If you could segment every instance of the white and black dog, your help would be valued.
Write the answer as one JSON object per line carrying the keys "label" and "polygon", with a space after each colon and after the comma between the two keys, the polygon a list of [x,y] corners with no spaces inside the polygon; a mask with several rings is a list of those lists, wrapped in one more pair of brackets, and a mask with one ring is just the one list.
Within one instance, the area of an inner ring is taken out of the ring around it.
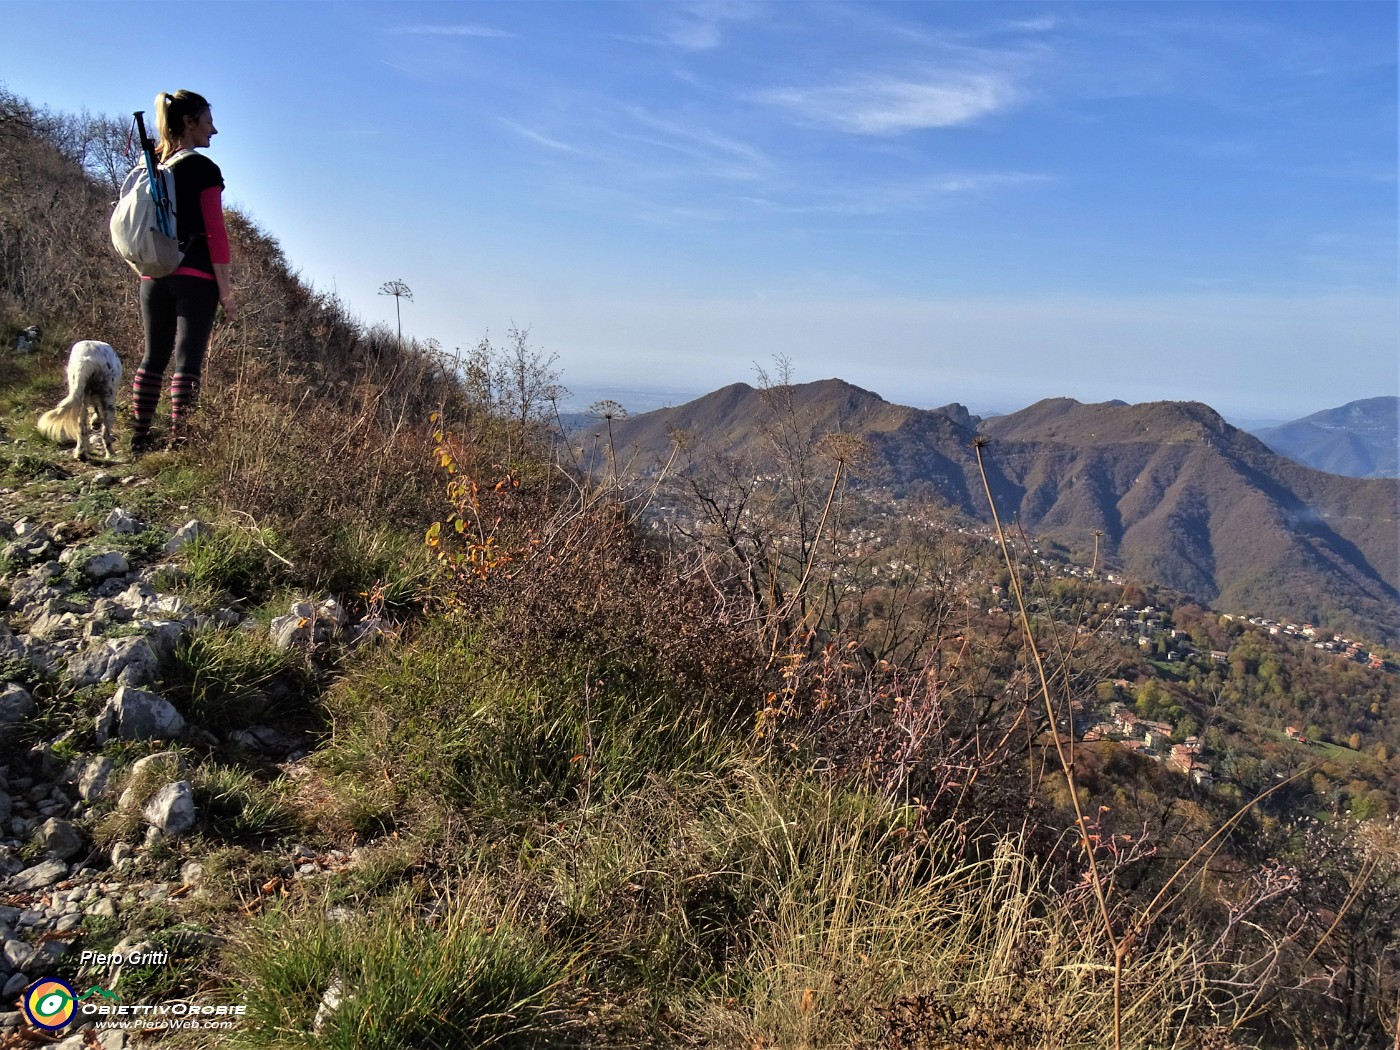
{"label": "white and black dog", "polygon": [[96,429],[100,423],[104,456],[110,458],[114,452],[113,426],[115,421],[116,397],[122,374],[121,362],[110,344],[93,340],[84,340],[75,343],[70,352],[67,371],[68,393],[56,408],[43,413],[38,420],[38,430],[46,437],[56,442],[71,440],[75,442],[74,459],[85,458],[89,447],[89,429],[88,408],[92,410],[91,426]]}

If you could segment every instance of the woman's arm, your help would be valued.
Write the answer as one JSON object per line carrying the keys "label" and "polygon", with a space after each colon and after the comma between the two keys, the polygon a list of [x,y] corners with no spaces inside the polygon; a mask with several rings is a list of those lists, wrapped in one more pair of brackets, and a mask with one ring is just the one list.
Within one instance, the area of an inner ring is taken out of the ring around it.
{"label": "woman's arm", "polygon": [[237,315],[240,305],[233,295],[231,290],[230,265],[226,263],[214,263],[213,267],[219,294],[219,300],[224,309],[226,317],[233,320]]}
{"label": "woman's arm", "polygon": [[229,319],[236,317],[239,305],[232,292],[231,283],[231,253],[221,200],[221,187],[214,186],[202,191],[200,200],[212,266],[219,293],[219,299]]}

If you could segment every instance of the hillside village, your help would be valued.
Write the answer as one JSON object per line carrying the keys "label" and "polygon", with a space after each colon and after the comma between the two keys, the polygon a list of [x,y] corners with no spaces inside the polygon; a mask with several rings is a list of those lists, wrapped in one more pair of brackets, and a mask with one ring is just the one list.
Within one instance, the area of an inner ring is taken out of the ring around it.
{"label": "hillside village", "polygon": [[[1118,677],[1112,681],[1111,699],[1089,697],[1074,701],[1073,738],[1086,743],[1107,742],[1182,775],[1205,790],[1230,774],[1221,770],[1198,733],[1179,734],[1173,722],[1147,717],[1134,710],[1134,695],[1141,682]],[[1053,604],[1033,596],[1028,605],[1034,619],[1051,615],[1058,627],[1111,641],[1145,660],[1181,674],[1191,669],[1203,674],[1229,661],[1228,649],[1202,648],[1176,622],[1169,592],[1153,587],[1155,605],[1099,603],[1071,623],[1050,612]],[[916,587],[936,582],[912,562],[889,553],[898,549],[892,532],[911,522],[932,530],[948,527],[945,519],[930,509],[909,510],[898,501],[875,494],[873,508],[845,529],[838,543],[846,557],[831,569],[835,577],[852,586],[882,577]],[[1299,651],[1309,649],[1334,656],[1337,660],[1396,675],[1395,654],[1371,643],[1327,631],[1312,624],[1276,620],[1260,614],[1219,613],[1218,620],[1286,642]],[[1041,579],[1031,593],[1042,595],[1055,579],[1126,590],[1131,583],[1121,571],[1078,563],[1061,548],[1029,542],[1024,571]],[[975,580],[949,579],[945,573],[941,583],[962,593],[968,606],[989,617],[1015,617],[1011,591],[1001,583],[984,584],[980,595]],[[663,498],[651,511],[650,528],[665,531],[680,526],[688,535],[704,529],[702,523]],[[997,542],[993,527],[963,522],[952,527],[957,534],[991,550]],[[1271,730],[1296,745],[1313,744],[1300,727],[1290,724]],[[751,479],[756,487],[777,485],[778,477],[762,472]],[[746,508],[739,516],[740,523],[755,524],[760,512]]]}
{"label": "hillside village", "polygon": [[[947,527],[946,519],[934,512],[911,508],[887,496],[876,496],[875,509],[845,528],[841,543],[848,560],[834,568],[837,575],[849,581],[870,570],[866,563],[873,562],[892,578],[920,572],[912,562],[897,557],[880,560],[894,545],[893,528],[910,522],[932,529]],[[1173,663],[1201,655],[1184,631],[1175,628],[1170,607],[1123,605],[1111,611],[1103,607],[1077,628],[1082,634],[1112,627],[1119,641],[1137,645],[1141,650]],[[1270,634],[1374,669],[1397,672],[1396,656],[1391,650],[1372,642],[1331,632],[1312,624],[1280,621],[1257,613],[1219,613],[1221,621],[1245,624]],[[1027,564],[1054,578],[1125,587],[1132,582],[1120,570],[1080,564],[1062,550],[1053,552],[1033,541],[1029,544]],[[668,532],[680,525],[687,534],[704,529],[704,523],[661,495],[648,510],[648,525],[653,531]],[[957,524],[956,533],[988,545],[996,544],[996,531],[986,524]],[[1004,587],[992,583],[987,615],[1012,612],[1011,598]],[[778,479],[770,473],[757,473],[751,478],[755,487],[776,485]],[[746,507],[739,516],[740,525],[756,521],[760,513]],[[1203,654],[1221,663],[1228,655],[1218,649]],[[975,596],[968,596],[969,604],[978,604]],[[915,584],[933,581],[914,579]]]}
{"label": "hillside village", "polygon": [[[1196,733],[1179,738],[1173,723],[1141,717],[1128,704],[1116,700],[1101,708],[1080,707],[1075,716],[1075,735],[1084,742],[1113,741],[1126,750],[1177,771],[1202,787],[1211,787],[1218,775]],[[1195,663],[1202,671],[1229,662],[1229,651],[1220,649],[1200,650],[1187,632],[1175,627],[1171,609],[1148,605],[1140,607],[1124,604],[1078,625],[1079,633],[1107,632],[1122,645],[1136,647],[1146,656],[1171,664]],[[1261,615],[1220,614],[1221,623],[1239,623],[1261,632],[1333,655],[1340,659],[1395,675],[1397,666],[1382,652],[1356,640],[1319,630],[1315,625],[1280,622]],[[1121,585],[1122,576],[1114,572],[1096,572],[1090,568],[1041,556],[1038,548],[1032,548],[1040,567],[1063,577]],[[987,613],[1011,613],[1011,605],[1000,585],[992,585],[991,592],[995,603]],[[1302,746],[1311,742],[1297,726],[1288,725],[1283,730],[1287,739]],[[1112,682],[1117,695],[1130,696],[1135,684],[1121,678]]]}

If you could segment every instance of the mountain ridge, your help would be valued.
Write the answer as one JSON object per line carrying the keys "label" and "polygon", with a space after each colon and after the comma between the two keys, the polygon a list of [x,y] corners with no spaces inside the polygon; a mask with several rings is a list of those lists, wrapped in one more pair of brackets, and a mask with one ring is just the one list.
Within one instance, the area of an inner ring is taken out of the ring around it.
{"label": "mountain ridge", "polygon": [[1357,400],[1286,423],[1250,431],[1274,451],[1306,466],[1351,477],[1400,477],[1400,397],[1392,395]]}
{"label": "mountain ridge", "polygon": [[932,495],[969,517],[988,522],[990,515],[973,440],[980,437],[987,482],[1003,519],[1086,554],[1097,545],[1101,556],[1142,581],[1164,584],[1216,605],[1367,631],[1386,640],[1400,636],[1400,552],[1396,480],[1347,478],[1296,464],[1200,402],[1082,403],[1070,398],[1048,398],[1016,413],[980,420],[958,404],[932,410],[901,406],[844,381],[834,379],[763,390],[737,383],[685,404],[613,422],[613,437],[625,458],[661,457],[679,431],[719,452],[758,454],[775,397],[811,436],[839,430],[862,435],[894,496]]}

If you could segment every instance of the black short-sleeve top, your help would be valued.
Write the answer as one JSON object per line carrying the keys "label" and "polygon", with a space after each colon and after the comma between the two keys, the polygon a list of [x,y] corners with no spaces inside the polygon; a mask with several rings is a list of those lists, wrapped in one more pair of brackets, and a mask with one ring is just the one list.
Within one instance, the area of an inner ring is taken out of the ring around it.
{"label": "black short-sleeve top", "polygon": [[199,153],[189,152],[170,165],[174,174],[177,238],[185,253],[180,269],[194,269],[212,276],[213,272],[201,196],[207,190],[214,187],[223,188],[224,183],[220,169],[213,161]]}

